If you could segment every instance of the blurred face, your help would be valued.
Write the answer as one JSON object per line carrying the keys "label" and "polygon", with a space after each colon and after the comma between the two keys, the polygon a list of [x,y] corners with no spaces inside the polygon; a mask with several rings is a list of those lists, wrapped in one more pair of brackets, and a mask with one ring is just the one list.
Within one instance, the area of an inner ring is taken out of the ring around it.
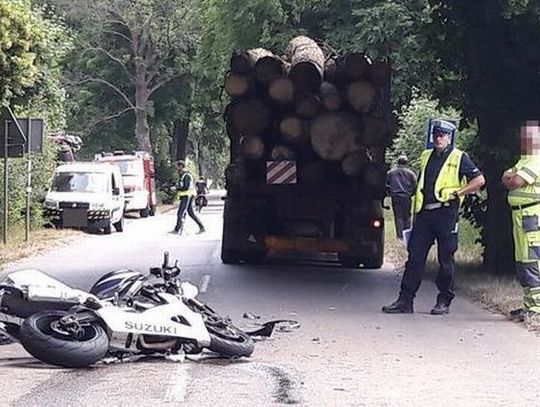
{"label": "blurred face", "polygon": [[439,131],[434,131],[433,136],[434,147],[439,151],[440,151],[444,150],[450,143],[451,135],[452,134]]}
{"label": "blurred face", "polygon": [[178,171],[182,171],[184,169],[184,165],[180,164],[176,164],[176,167]]}
{"label": "blurred face", "polygon": [[521,128],[521,153],[525,155],[535,155],[540,154],[540,127],[538,121],[528,121]]}

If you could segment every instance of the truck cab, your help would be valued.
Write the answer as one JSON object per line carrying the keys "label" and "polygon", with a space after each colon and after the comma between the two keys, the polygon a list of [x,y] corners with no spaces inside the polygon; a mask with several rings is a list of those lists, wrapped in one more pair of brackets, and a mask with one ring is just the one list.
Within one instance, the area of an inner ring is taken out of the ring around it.
{"label": "truck cab", "polygon": [[71,227],[92,230],[102,229],[105,234],[111,234],[113,227],[120,233],[124,228],[124,211],[125,203],[123,181],[118,167],[104,163],[92,163],[78,162],[58,166],[54,173],[50,187],[46,195],[44,206],[44,213],[56,227]]}

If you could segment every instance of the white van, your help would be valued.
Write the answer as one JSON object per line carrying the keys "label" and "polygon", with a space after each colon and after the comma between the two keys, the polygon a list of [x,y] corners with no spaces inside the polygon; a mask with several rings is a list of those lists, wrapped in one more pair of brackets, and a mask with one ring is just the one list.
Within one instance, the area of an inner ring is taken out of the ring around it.
{"label": "white van", "polygon": [[117,166],[104,163],[88,163],[79,162],[61,165],[55,170],[52,182],[44,203],[45,214],[56,227],[70,227],[83,228],[88,230],[102,229],[105,234],[110,234],[113,226],[118,232],[122,232],[124,227],[124,215],[125,203],[123,182],[121,174]]}

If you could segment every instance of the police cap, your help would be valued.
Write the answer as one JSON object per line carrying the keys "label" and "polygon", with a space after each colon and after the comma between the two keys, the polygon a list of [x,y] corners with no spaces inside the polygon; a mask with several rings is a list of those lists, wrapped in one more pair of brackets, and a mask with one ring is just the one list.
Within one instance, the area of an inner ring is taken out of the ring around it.
{"label": "police cap", "polygon": [[432,133],[441,133],[450,134],[454,131],[456,130],[456,126],[450,122],[438,119],[432,121]]}

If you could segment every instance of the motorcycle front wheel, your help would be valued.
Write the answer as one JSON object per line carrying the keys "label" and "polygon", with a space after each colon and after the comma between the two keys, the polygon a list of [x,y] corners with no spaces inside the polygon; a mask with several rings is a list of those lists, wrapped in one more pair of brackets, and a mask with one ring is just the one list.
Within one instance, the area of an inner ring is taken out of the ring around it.
{"label": "motorcycle front wheel", "polygon": [[23,321],[20,330],[20,340],[22,345],[30,354],[43,362],[59,366],[73,368],[86,367],[100,360],[106,355],[109,345],[109,339],[103,328],[96,321],[82,326],[81,331],[76,337],[59,331],[54,324],[68,313],[61,311],[47,311],[34,314]]}
{"label": "motorcycle front wheel", "polygon": [[229,321],[221,317],[213,310],[205,304],[190,302],[192,309],[202,315],[206,327],[209,332],[211,340],[208,350],[227,357],[248,357],[254,352],[254,342],[252,338],[240,329],[236,327]]}

